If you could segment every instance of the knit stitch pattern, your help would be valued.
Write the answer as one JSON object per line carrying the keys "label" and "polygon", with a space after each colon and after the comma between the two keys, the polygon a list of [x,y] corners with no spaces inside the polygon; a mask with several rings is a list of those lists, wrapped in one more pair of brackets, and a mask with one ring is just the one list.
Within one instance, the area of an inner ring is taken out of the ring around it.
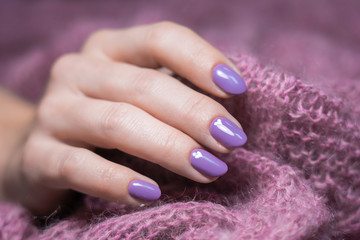
{"label": "knit stitch pattern", "polygon": [[[248,138],[246,145],[220,157],[228,164],[230,171],[211,184],[199,184],[165,170],[158,166],[120,152],[99,150],[99,154],[110,160],[117,161],[157,181],[163,193],[161,199],[151,205],[137,208],[109,202],[88,196],[81,200],[80,205],[66,217],[59,219],[47,216],[42,227],[34,224],[35,217],[22,207],[13,203],[0,203],[0,239],[196,239],[222,240],[227,239],[360,239],[360,132],[359,125],[360,109],[357,105],[360,101],[360,62],[359,45],[353,44],[350,52],[345,45],[339,44],[327,35],[308,29],[300,34],[286,34],[269,49],[262,49],[261,39],[256,49],[247,46],[249,39],[260,39],[247,25],[242,32],[244,36],[233,43],[238,49],[228,46],[228,40],[214,41],[239,68],[248,88],[245,94],[226,100],[218,99],[241,123]],[[9,88],[34,101],[38,99],[46,81],[47,72],[53,60],[61,54],[79,48],[86,35],[103,24],[116,25],[112,20],[100,22],[81,22],[68,29],[57,39],[45,46],[34,48],[22,57],[14,60],[14,66],[8,70],[2,83]],[[308,57],[304,52],[311,52],[318,65],[307,65]],[[203,35],[213,40],[212,30],[203,30]],[[36,94],[27,91],[31,83],[37,85]],[[334,58],[341,55],[345,56],[345,62]],[[266,60],[269,55],[274,56],[273,63]],[[360,16],[352,15],[356,19],[360,20]],[[292,12],[298,12],[298,5]],[[267,41],[275,37],[271,35]],[[27,69],[21,72],[17,69]]]}

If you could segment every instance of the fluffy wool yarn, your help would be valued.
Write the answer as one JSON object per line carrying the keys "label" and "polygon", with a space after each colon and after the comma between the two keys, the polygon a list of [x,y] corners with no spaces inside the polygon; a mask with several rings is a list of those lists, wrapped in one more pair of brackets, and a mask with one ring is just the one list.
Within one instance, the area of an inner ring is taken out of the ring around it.
{"label": "fluffy wool yarn", "polygon": [[[224,20],[228,25],[226,37],[215,21],[207,17],[208,24],[198,23],[197,17],[209,15],[219,20],[214,13],[225,4],[215,1],[199,1],[191,1],[192,8],[180,8],[180,3],[121,3],[124,23],[119,24],[111,10],[120,4],[115,1],[109,1],[109,5],[102,8],[96,20],[89,15],[98,3],[76,5],[68,20],[62,20],[65,25],[73,20],[75,15],[80,14],[84,18],[62,31],[56,27],[47,33],[40,28],[32,36],[34,41],[22,45],[20,55],[18,50],[19,40],[9,47],[0,60],[3,64],[0,71],[4,77],[1,81],[3,85],[29,99],[36,102],[39,98],[46,82],[48,71],[54,59],[64,52],[75,51],[90,32],[102,26],[126,26],[164,19],[173,19],[194,28],[223,51],[239,67],[248,87],[246,94],[225,100],[218,99],[241,123],[248,137],[248,144],[220,157],[229,165],[229,172],[211,184],[199,184],[167,171],[158,166],[119,152],[98,150],[104,157],[128,166],[150,177],[159,183],[163,193],[160,200],[151,205],[137,208],[113,203],[87,196],[63,218],[57,218],[50,215],[43,218],[41,227],[35,224],[38,219],[21,206],[14,203],[0,203],[0,239],[215,239],[360,239],[360,132],[359,128],[360,106],[360,33],[355,31],[350,33],[344,29],[359,29],[360,16],[353,11],[354,5],[344,6],[343,1],[329,6],[307,1],[302,5],[276,1],[261,3],[230,1],[228,6],[229,16]],[[31,8],[35,14],[47,9],[50,15],[70,4],[58,1],[50,3],[41,2]],[[343,29],[335,25],[323,27],[323,20],[330,16],[341,16]],[[1,43],[8,43],[21,38],[21,34],[16,31]],[[40,20],[29,18],[32,22],[44,27],[44,18],[54,22],[46,13]],[[27,12],[20,2],[7,8]],[[4,19],[16,21],[6,12],[0,14]],[[282,23],[282,15],[286,15],[292,24]],[[261,26],[265,22],[274,27],[266,31]],[[311,24],[305,23],[301,15],[306,15]],[[188,21],[182,20],[184,11],[188,14]],[[130,8],[137,14],[125,13]],[[205,11],[201,16],[199,8]]]}

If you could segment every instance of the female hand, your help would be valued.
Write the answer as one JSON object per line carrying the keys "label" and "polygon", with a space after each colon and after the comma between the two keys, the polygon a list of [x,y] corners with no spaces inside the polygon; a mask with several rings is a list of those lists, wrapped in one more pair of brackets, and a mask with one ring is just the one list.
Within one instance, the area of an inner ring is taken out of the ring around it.
{"label": "female hand", "polygon": [[51,71],[49,86],[37,110],[37,117],[28,137],[22,146],[17,149],[18,155],[8,163],[4,176],[7,196],[21,202],[35,213],[40,214],[47,213],[61,202],[69,189],[112,201],[133,205],[153,201],[160,197],[161,192],[156,182],[128,168],[109,161],[90,151],[95,147],[120,150],[160,165],[167,169],[197,182],[206,183],[213,181],[227,171],[227,165],[203,148],[225,153],[247,141],[239,123],[216,101],[188,87],[172,77],[155,69],[162,67],[170,69],[212,95],[224,98],[243,93],[246,89],[244,82],[231,62],[212,46],[186,27],[168,22],[162,22],[151,25],[140,26],[123,30],[104,30],[94,33],[86,42],[81,52],[63,56],[55,62]]}

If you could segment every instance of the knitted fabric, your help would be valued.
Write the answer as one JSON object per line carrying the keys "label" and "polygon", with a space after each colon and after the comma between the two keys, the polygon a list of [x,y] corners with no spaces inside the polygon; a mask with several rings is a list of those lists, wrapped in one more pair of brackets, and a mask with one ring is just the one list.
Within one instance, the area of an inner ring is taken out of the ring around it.
{"label": "knitted fabric", "polygon": [[[0,239],[217,239],[360,239],[360,132],[359,127],[360,103],[360,17],[354,9],[359,7],[355,1],[348,5],[341,1],[331,4],[324,2],[303,1],[299,4],[282,1],[261,2],[256,4],[251,1],[229,1],[227,5],[219,1],[191,1],[188,5],[177,2],[152,2],[120,3],[109,0],[108,5],[99,7],[96,2],[77,3],[67,19],[62,19],[64,30],[57,23],[58,9],[64,9],[74,3],[56,1],[50,2],[39,2],[31,7],[32,12],[28,13],[23,3],[10,1],[0,12],[0,22],[9,21],[15,24],[17,20],[8,12],[15,9],[29,17],[29,26],[40,26],[31,31],[25,26],[18,31],[11,32],[3,27],[0,47],[3,52],[0,61],[1,84],[34,102],[39,99],[47,80],[48,71],[54,59],[65,52],[76,51],[90,32],[103,26],[120,27],[166,19],[174,20],[191,27],[222,50],[239,67],[248,87],[246,94],[225,100],[218,99],[241,123],[248,137],[248,144],[220,157],[229,165],[229,172],[211,184],[199,184],[179,176],[150,163],[116,151],[98,151],[105,157],[130,167],[158,182],[163,194],[160,200],[149,206],[137,208],[113,203],[87,196],[65,218],[44,217],[45,224],[40,227],[34,223],[35,218],[25,209],[15,203],[0,203]],[[225,9],[228,14],[223,16],[218,9]],[[48,32],[44,30],[46,24],[53,26]],[[99,11],[95,17],[93,8]]]}

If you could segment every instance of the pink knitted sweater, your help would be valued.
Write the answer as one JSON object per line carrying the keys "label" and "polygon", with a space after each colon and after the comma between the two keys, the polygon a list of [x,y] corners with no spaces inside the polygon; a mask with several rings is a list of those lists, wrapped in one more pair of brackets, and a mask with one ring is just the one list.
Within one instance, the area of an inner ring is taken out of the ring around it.
{"label": "pink knitted sweater", "polygon": [[247,144],[222,157],[229,167],[229,172],[212,184],[198,184],[146,162],[123,153],[101,151],[105,157],[119,161],[152,178],[159,183],[163,194],[160,200],[147,207],[135,208],[108,202],[86,196],[74,209],[59,209],[66,212],[68,216],[60,218],[49,216],[44,217],[42,226],[35,224],[39,220],[18,204],[0,203],[0,239],[244,239],[360,239],[360,132],[359,128],[360,106],[360,18],[358,1],[302,1],[290,3],[282,0],[261,2],[249,1],[130,1],[120,3],[116,1],[45,1],[35,2],[5,0],[0,9],[0,22],[4,25],[0,29],[0,80],[2,85],[35,102],[39,99],[46,83],[49,68],[56,57],[65,52],[76,51],[90,32],[101,27],[122,27],[168,19],[184,24],[192,28],[227,54],[239,66],[249,90],[241,96],[226,100],[220,100],[242,124],[248,137]]}

